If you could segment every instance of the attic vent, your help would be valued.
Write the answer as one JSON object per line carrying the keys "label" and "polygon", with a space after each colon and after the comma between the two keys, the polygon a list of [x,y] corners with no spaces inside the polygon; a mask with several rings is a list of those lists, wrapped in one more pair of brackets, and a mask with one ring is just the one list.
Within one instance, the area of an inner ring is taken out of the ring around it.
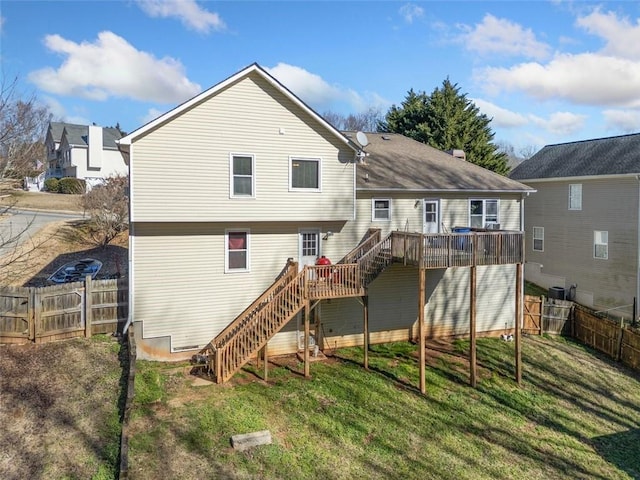
{"label": "attic vent", "polygon": [[464,151],[459,149],[453,149],[451,150],[447,150],[447,154],[448,153],[454,157],[457,158],[464,160],[466,160],[466,155]]}
{"label": "attic vent", "polygon": [[384,140],[391,140],[391,137],[384,135],[383,134],[381,138]]}

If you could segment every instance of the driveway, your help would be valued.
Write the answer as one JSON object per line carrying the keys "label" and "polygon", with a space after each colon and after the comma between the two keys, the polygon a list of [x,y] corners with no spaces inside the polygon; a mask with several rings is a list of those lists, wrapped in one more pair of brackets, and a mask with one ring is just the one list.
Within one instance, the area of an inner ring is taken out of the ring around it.
{"label": "driveway", "polygon": [[[75,220],[84,218],[81,213],[48,212],[16,209],[10,209],[7,216],[0,218],[0,257],[10,252],[20,244],[32,237],[47,224],[64,220]],[[19,234],[19,238],[13,238]]]}

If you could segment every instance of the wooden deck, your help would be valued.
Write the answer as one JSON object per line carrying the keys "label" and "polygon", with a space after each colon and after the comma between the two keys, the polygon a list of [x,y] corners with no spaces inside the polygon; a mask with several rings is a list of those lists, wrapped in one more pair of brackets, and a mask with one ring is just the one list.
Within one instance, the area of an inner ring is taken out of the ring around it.
{"label": "wooden deck", "polygon": [[219,383],[225,382],[247,362],[249,358],[265,347],[268,341],[296,315],[304,309],[306,318],[313,302],[328,299],[367,296],[366,288],[385,268],[393,263],[400,263],[420,267],[422,277],[425,269],[435,269],[489,265],[522,264],[524,260],[524,232],[490,231],[474,231],[467,233],[437,234],[426,234],[393,232],[381,240],[379,231],[374,231],[360,244],[335,265],[305,266],[300,272],[296,263],[289,263],[273,284],[215,338],[202,352],[208,356],[210,368]]}

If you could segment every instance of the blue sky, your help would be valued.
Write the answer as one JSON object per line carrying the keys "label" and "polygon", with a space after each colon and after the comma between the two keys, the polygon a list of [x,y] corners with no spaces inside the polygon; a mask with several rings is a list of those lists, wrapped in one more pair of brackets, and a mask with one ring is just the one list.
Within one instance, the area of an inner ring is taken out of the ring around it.
{"label": "blue sky", "polygon": [[19,78],[20,90],[26,95],[33,93],[60,119],[75,123],[119,124],[129,132],[256,61],[318,112],[332,111],[344,114],[362,112],[373,106],[386,112],[392,104],[400,104],[409,89],[430,93],[448,77],[491,119],[496,141],[509,143],[518,149],[640,131],[640,2],[502,1],[365,1],[343,2],[317,1],[197,1],[193,0],[61,1],[2,0],[0,7],[0,56],[3,79]]}

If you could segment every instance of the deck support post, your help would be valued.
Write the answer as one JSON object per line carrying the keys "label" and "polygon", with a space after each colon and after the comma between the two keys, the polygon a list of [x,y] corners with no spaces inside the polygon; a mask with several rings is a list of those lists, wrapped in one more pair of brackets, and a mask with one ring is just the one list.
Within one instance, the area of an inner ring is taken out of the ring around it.
{"label": "deck support post", "polygon": [[522,378],[522,343],[521,339],[522,331],[523,285],[523,264],[519,262],[516,266],[516,299],[515,312],[516,316],[515,321],[515,378],[518,385],[521,386]]}
{"label": "deck support post", "polygon": [[425,334],[425,303],[426,281],[426,270],[420,261],[419,266],[419,285],[418,324],[419,346],[419,359],[420,365],[419,369],[420,383],[420,392],[425,395],[426,392],[426,358],[425,351],[426,347]]}
{"label": "deck support post", "polygon": [[470,302],[469,306],[470,324],[470,359],[469,357],[470,365],[470,385],[475,389],[477,385],[477,353],[476,344],[477,340],[476,329],[476,271],[476,267],[472,266],[470,269]]}
{"label": "deck support post", "polygon": [[264,373],[263,377],[265,382],[269,381],[268,380],[268,344],[265,344],[262,350],[263,350],[264,369]]}
{"label": "deck support post", "polygon": [[304,374],[305,378],[310,378],[310,369],[309,365],[310,361],[309,356],[309,347],[310,325],[310,302],[311,301],[307,300],[304,307]]}
{"label": "deck support post", "polygon": [[369,360],[368,356],[369,346],[369,323],[368,300],[368,289],[365,289],[365,296],[362,297],[363,311],[363,329],[364,337],[363,341],[364,357],[364,367],[367,371],[369,368]]}

